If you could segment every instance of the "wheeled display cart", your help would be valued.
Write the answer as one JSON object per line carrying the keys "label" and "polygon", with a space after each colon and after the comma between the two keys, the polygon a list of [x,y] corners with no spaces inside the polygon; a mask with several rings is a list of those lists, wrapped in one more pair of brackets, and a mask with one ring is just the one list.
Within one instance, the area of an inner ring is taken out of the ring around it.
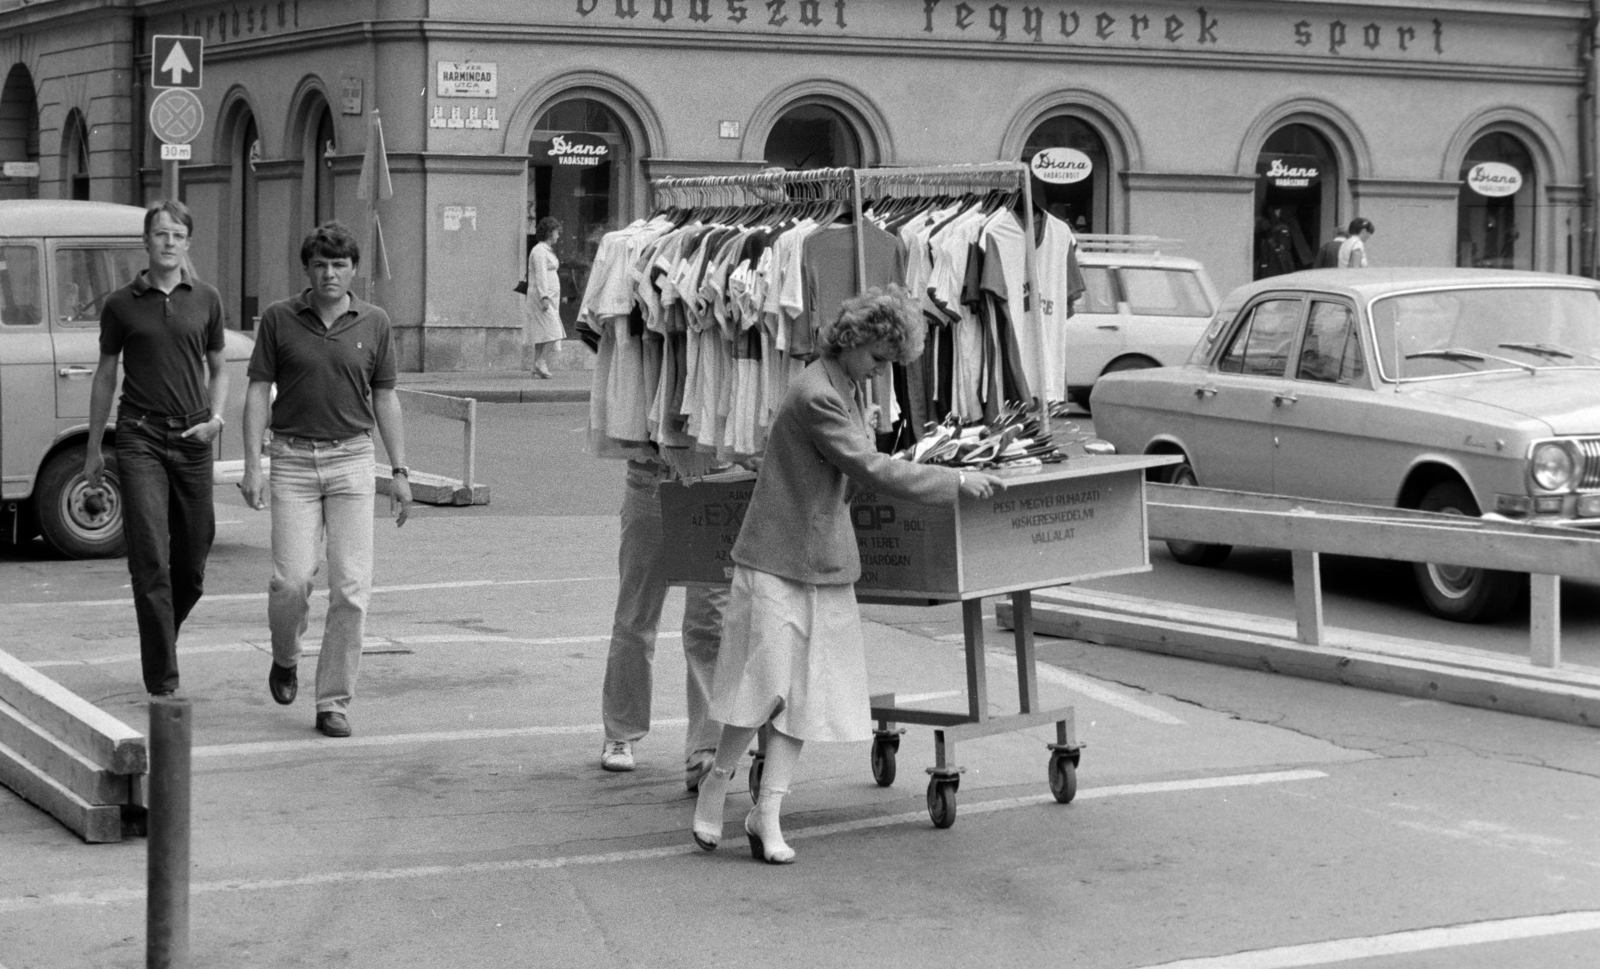
{"label": "wheeled display cart", "polygon": [[[895,782],[902,723],[934,727],[934,761],[927,791],[928,814],[937,828],[955,823],[960,776],[964,770],[955,757],[957,741],[1050,724],[1056,727],[1055,743],[1048,744],[1048,786],[1059,803],[1073,800],[1082,748],[1075,735],[1073,706],[1040,709],[1031,607],[1031,591],[1076,581],[1149,570],[1148,533],[1144,502],[1145,470],[1175,462],[1171,456],[1082,456],[1027,474],[1006,474],[1008,488],[985,500],[963,498],[955,507],[934,507],[905,502],[870,492],[857,493],[851,509],[864,570],[855,590],[860,602],[924,605],[961,601],[965,644],[966,712],[945,712],[898,707],[892,692],[871,697],[871,717],[877,722],[871,752],[872,776],[881,787]],[[754,474],[743,473],[662,485],[661,492],[665,546],[672,549],[669,582],[680,585],[726,583],[732,575],[731,553],[754,485]],[[1019,712],[995,715],[989,709],[983,603],[986,598],[1008,594],[1013,605]],[[760,785],[760,758],[751,770],[752,792]]]}

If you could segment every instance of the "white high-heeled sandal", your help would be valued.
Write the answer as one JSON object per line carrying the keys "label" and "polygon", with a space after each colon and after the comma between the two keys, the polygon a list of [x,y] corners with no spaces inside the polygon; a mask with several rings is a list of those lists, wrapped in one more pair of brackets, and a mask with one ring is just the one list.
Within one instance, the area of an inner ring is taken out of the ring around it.
{"label": "white high-heeled sandal", "polygon": [[692,828],[692,835],[695,842],[702,850],[711,851],[717,847],[722,836],[724,806],[728,788],[735,771],[713,767],[700,782]]}
{"label": "white high-heeled sandal", "polygon": [[[768,864],[780,865],[793,863],[796,854],[783,839],[778,823],[778,804],[781,800],[781,794],[769,802],[768,792],[763,791],[756,804],[747,815],[744,825],[753,858]],[[761,823],[764,814],[770,814],[773,830],[767,831]],[[772,804],[764,812],[764,803]]]}

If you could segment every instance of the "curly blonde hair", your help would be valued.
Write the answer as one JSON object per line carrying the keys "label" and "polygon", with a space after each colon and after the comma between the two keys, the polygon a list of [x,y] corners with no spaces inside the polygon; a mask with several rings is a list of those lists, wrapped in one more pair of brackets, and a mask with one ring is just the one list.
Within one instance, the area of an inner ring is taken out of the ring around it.
{"label": "curly blonde hair", "polygon": [[848,350],[882,342],[898,363],[908,363],[922,354],[926,330],[918,305],[909,292],[902,286],[892,284],[885,288],[875,287],[862,295],[845,301],[835,322],[824,327],[819,336],[822,354],[835,358]]}

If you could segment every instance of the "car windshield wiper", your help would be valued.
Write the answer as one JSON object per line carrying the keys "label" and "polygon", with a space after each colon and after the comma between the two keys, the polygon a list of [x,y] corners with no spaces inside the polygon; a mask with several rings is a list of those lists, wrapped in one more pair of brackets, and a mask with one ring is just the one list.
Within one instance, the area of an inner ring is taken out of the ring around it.
{"label": "car windshield wiper", "polygon": [[1548,343],[1500,343],[1497,347],[1517,350],[1557,359],[1573,359],[1577,357],[1583,357],[1593,361],[1600,362],[1600,356],[1583,351]]}
{"label": "car windshield wiper", "polygon": [[1405,359],[1431,358],[1448,360],[1461,363],[1474,362],[1480,363],[1495,360],[1525,370],[1530,373],[1537,373],[1537,367],[1526,363],[1499,356],[1461,348],[1447,348],[1436,350],[1429,350],[1406,354]]}

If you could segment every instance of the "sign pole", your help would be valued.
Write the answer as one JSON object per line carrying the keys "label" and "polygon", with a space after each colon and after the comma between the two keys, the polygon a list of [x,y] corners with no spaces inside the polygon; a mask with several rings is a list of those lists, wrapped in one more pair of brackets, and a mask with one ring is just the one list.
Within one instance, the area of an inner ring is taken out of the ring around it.
{"label": "sign pole", "polygon": [[179,201],[179,162],[175,160],[166,160],[162,164],[161,197],[165,200]]}

